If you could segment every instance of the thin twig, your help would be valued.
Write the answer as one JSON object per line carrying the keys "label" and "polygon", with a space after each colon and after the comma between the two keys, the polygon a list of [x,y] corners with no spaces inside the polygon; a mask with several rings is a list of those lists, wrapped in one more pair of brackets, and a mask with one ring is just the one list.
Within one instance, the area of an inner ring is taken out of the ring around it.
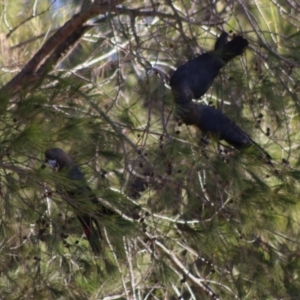
{"label": "thin twig", "polygon": [[76,14],[60,28],[58,30],[40,49],[31,59],[22,70],[19,74],[18,74],[10,81],[4,86],[0,90],[0,94],[5,96],[0,100],[8,102],[9,98],[20,90],[24,84],[29,85],[27,84],[35,82],[41,78],[35,74],[51,53],[57,47],[69,36],[75,31],[79,28],[88,20],[100,14],[116,9],[116,5],[121,3],[125,0],[112,0],[108,1],[104,0],[95,0],[89,7],[87,10],[80,12]]}
{"label": "thin twig", "polygon": [[111,243],[109,238],[105,226],[103,229],[106,240],[109,247],[114,258],[120,274],[124,291],[127,298],[127,299],[131,299],[129,297],[128,290],[126,284],[125,279],[123,275],[123,272],[119,263],[118,259]]}

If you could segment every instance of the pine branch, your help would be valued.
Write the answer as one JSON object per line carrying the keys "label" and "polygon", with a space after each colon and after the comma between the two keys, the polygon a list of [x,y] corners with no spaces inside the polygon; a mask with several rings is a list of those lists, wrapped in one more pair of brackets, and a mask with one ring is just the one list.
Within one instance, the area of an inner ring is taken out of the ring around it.
{"label": "pine branch", "polygon": [[114,258],[119,271],[120,276],[121,276],[122,283],[125,295],[126,295],[126,299],[130,299],[129,297],[128,288],[127,290],[126,280],[123,273],[122,269],[115,251],[111,242],[110,241],[109,236],[108,236],[106,228],[103,228],[104,233],[107,243]]}
{"label": "pine branch", "polygon": [[110,1],[102,0],[98,0],[91,4],[87,9],[76,14],[59,29],[42,47],[32,58],[26,65],[19,74],[18,74],[10,81],[4,86],[0,89],[0,93],[2,96],[2,101],[5,101],[5,105],[11,96],[17,93],[22,87],[24,85],[32,84],[40,79],[40,76],[38,76],[37,71],[53,51],[65,40],[77,30],[88,20],[102,13],[104,13],[115,10],[117,5],[125,1],[123,0],[114,0]]}
{"label": "pine branch", "polygon": [[69,36],[62,42],[61,43],[46,60],[41,66],[37,72],[38,77],[42,78],[48,71],[68,56],[68,55],[76,46],[79,42],[83,34],[93,27],[94,26],[86,25],[80,27]]}
{"label": "pine branch", "polygon": [[[220,300],[220,299],[212,289],[207,285],[202,282],[204,282],[208,281],[201,279],[197,278],[192,274],[190,272],[183,264],[174,253],[163,244],[160,242],[155,238],[148,233],[145,233],[146,236],[167,255],[170,260],[175,266],[181,270],[183,274],[195,284],[205,291],[212,299],[216,300]],[[234,297],[237,299],[236,295]]]}

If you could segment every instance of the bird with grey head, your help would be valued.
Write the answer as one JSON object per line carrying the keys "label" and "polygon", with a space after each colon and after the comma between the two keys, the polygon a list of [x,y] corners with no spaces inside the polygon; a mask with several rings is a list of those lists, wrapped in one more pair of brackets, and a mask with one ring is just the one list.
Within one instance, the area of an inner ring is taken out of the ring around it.
{"label": "bird with grey head", "polygon": [[101,221],[101,217],[114,215],[115,212],[101,204],[94,193],[88,185],[80,168],[76,165],[68,154],[60,148],[52,148],[45,151],[45,159],[51,168],[56,170],[61,173],[60,180],[56,187],[62,198],[68,202],[73,208],[76,215],[82,226],[88,241],[95,255],[99,255],[101,252],[101,229],[99,223]]}

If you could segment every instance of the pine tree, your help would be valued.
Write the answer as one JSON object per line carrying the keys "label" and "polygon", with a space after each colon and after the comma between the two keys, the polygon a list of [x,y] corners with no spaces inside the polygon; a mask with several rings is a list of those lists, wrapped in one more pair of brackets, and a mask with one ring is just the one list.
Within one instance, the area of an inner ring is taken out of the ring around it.
{"label": "pine tree", "polygon": [[[16,1],[1,4],[0,131],[0,190],[1,194],[0,251],[0,296],[5,299],[294,299],[300,295],[299,272],[299,197],[300,161],[298,155],[299,90],[299,5],[295,2],[243,1],[169,1],[161,3],[138,1],[48,1]],[[229,32],[229,41],[239,34],[249,41],[249,45],[244,54],[236,58],[223,67],[210,88],[200,99],[194,99],[191,105],[210,105],[220,110],[232,120],[272,157],[273,166],[258,158],[253,149],[236,149],[225,142],[201,133],[197,127],[184,124],[176,118],[176,106],[168,80],[176,68],[200,54],[213,50],[216,39],[224,31]],[[78,183],[66,176],[67,171],[55,172],[45,163],[45,150],[58,146],[68,154],[84,175],[85,183],[103,206],[114,212],[110,216],[92,215],[99,220],[101,250],[99,255],[94,255],[76,214],[94,211],[95,203],[83,198],[75,209],[63,194]]]}

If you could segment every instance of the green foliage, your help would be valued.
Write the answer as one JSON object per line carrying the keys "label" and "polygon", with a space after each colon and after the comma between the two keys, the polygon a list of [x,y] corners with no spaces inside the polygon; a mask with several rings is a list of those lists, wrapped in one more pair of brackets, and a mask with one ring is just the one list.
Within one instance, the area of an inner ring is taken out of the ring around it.
{"label": "green foliage", "polygon": [[[0,61],[1,65],[0,122],[0,294],[3,299],[176,299],[295,299],[300,295],[299,272],[300,207],[299,202],[300,187],[299,130],[299,82],[300,38],[299,5],[294,1],[190,1],[177,1],[147,5],[142,1],[127,1],[126,5],[89,19],[94,25],[74,44],[69,45],[55,62],[39,73],[44,63],[55,51],[55,46],[31,72],[22,75],[24,79],[13,91],[3,89],[20,72],[30,59],[39,60],[36,54],[50,37],[80,11],[81,1],[25,1],[6,1],[1,8]],[[182,125],[173,119],[175,109],[168,79],[174,69],[197,54],[213,49],[216,38],[224,30],[243,35],[250,42],[246,52],[225,66],[208,92],[198,101],[216,106],[232,119],[272,156],[273,166],[265,162],[253,148],[238,151],[219,141],[202,136],[196,127]],[[83,172],[87,183],[102,204],[111,206],[118,214],[113,216],[99,216],[96,205],[84,197],[76,200],[76,207],[63,196],[70,187],[83,188],[82,182],[66,179],[66,172],[55,172],[43,167],[45,149],[58,146],[68,153]],[[91,212],[100,222],[102,250],[100,257],[94,256],[76,215],[80,211]],[[93,1],[85,1],[82,7],[87,11]]]}

